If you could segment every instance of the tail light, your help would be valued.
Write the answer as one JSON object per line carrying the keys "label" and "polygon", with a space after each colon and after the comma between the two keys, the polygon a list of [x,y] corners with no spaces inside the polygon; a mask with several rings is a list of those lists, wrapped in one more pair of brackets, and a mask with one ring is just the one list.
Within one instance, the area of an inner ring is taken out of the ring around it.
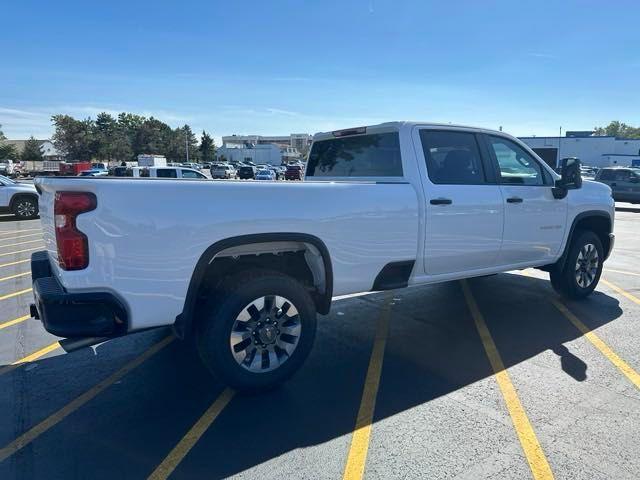
{"label": "tail light", "polygon": [[97,201],[94,194],[87,192],[56,192],[54,207],[56,240],[58,252],[58,260],[60,267],[64,270],[81,270],[87,267],[89,263],[88,240],[85,234],[78,230],[76,224],[77,215],[96,209]]}

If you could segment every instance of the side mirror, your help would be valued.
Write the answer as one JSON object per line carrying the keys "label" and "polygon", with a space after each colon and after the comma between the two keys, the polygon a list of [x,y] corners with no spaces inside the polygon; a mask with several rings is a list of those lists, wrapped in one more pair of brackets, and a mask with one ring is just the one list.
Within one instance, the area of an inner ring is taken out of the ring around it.
{"label": "side mirror", "polygon": [[636,175],[630,178],[630,182],[633,183],[640,183],[640,177]]}
{"label": "side mirror", "polygon": [[582,180],[580,168],[581,163],[580,160],[574,157],[562,158],[560,170],[561,179],[556,181],[556,184],[552,190],[555,198],[559,199],[563,198],[567,195],[567,191],[571,189],[578,189],[582,187]]}

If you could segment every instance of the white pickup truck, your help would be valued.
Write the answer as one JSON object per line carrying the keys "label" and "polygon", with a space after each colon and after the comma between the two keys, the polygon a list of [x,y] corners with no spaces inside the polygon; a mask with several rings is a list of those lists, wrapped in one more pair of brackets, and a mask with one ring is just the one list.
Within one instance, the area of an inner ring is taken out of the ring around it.
{"label": "white pickup truck", "polygon": [[460,126],[398,122],[317,134],[311,148],[304,182],[244,182],[197,180],[90,178],[37,178],[46,250],[32,255],[35,304],[32,310],[50,333],[70,338],[65,343],[69,350],[149,328],[172,325],[177,336],[195,339],[203,362],[218,377],[239,390],[261,390],[282,382],[299,368],[311,349],[316,329],[316,313],[328,314],[333,296],[406,287],[535,267],[548,271],[554,288],[570,298],[584,297],[594,290],[613,244],[614,203],[608,185],[581,180],[579,162],[567,159],[559,176],[522,142],[501,132]]}

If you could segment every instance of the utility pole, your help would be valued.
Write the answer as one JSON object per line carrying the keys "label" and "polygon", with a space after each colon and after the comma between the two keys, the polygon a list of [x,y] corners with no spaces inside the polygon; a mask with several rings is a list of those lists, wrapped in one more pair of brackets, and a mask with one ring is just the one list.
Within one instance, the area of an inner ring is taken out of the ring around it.
{"label": "utility pole", "polygon": [[185,127],[185,138],[186,156],[186,162],[189,163],[189,148],[188,135],[188,131]]}
{"label": "utility pole", "polygon": [[561,155],[561,144],[562,132],[562,128],[560,125],[559,129],[558,148],[558,156],[557,165],[560,165],[559,161],[560,162],[562,158]]}

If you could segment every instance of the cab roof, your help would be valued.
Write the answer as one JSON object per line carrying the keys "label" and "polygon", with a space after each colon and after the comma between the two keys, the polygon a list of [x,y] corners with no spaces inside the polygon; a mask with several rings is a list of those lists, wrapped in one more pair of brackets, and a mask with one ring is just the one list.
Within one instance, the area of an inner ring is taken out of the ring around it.
{"label": "cab roof", "polygon": [[411,128],[415,126],[428,127],[434,127],[446,129],[462,129],[484,133],[497,134],[512,137],[504,132],[490,129],[458,124],[429,122],[411,121],[392,121],[373,125],[363,126],[348,128],[326,132],[319,132],[313,135],[313,141],[317,140],[369,133],[379,133],[387,131],[398,131],[402,129]]}

